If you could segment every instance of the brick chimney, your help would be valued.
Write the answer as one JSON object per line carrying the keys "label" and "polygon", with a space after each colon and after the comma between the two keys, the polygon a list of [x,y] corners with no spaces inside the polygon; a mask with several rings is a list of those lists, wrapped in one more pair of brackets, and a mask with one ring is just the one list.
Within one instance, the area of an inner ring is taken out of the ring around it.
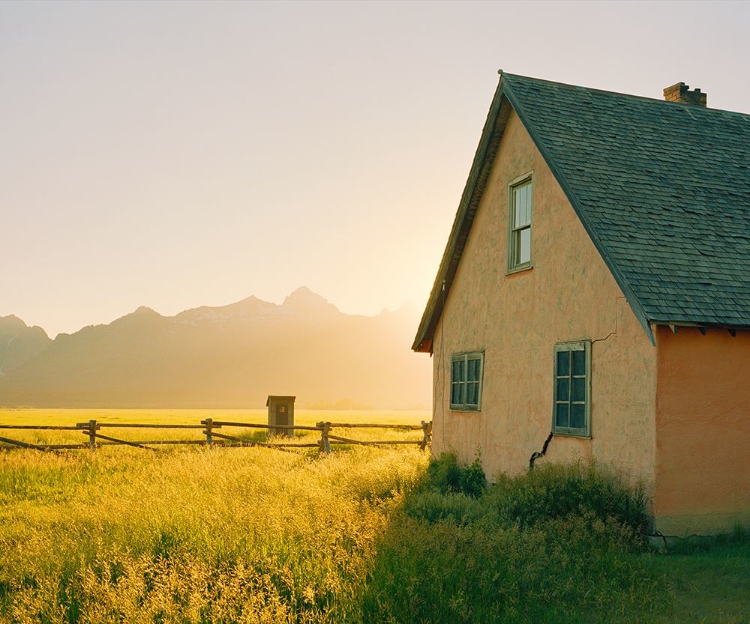
{"label": "brick chimney", "polygon": [[707,95],[701,92],[700,88],[691,91],[686,83],[680,82],[663,89],[663,94],[666,101],[687,104],[704,107],[707,107]]}

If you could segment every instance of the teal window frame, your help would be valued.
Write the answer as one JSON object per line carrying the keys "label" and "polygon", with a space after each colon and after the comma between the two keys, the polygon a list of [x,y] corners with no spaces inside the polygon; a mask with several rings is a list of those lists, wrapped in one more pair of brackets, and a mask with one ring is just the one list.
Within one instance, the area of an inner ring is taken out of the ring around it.
{"label": "teal window frame", "polygon": [[[509,186],[508,207],[508,257],[507,270],[508,274],[530,269],[533,265],[532,239],[533,201],[533,172],[530,172],[512,181]],[[524,257],[524,248],[527,248],[528,257]]]}
{"label": "teal window frame", "polygon": [[484,353],[479,351],[456,353],[451,356],[450,405],[450,409],[457,411],[481,411],[482,385],[484,362]]}
{"label": "teal window frame", "polygon": [[590,438],[591,431],[591,342],[587,340],[555,344],[553,362],[554,369],[553,378],[553,397],[552,430],[555,435],[560,435]]}

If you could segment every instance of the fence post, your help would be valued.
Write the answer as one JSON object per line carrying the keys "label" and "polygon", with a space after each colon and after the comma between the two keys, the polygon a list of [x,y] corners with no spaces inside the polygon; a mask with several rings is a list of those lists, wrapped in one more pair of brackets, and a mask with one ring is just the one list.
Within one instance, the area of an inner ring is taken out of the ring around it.
{"label": "fence post", "polygon": [[324,422],[320,421],[322,422],[318,422],[316,426],[321,429],[321,438],[319,442],[319,451],[327,453],[327,454],[331,452],[330,444],[328,436],[331,428],[331,422]]}
{"label": "fence post", "polygon": [[96,450],[96,432],[98,428],[96,420],[89,420],[89,448],[92,452]]}
{"label": "fence post", "polygon": [[213,424],[213,419],[209,418],[202,422],[205,424],[205,429],[206,441],[207,445],[212,446],[213,444],[212,430]]}
{"label": "fence post", "polygon": [[421,450],[425,450],[430,443],[431,442],[432,422],[426,423],[425,421],[421,421],[421,424],[423,432],[423,439],[419,445]]}

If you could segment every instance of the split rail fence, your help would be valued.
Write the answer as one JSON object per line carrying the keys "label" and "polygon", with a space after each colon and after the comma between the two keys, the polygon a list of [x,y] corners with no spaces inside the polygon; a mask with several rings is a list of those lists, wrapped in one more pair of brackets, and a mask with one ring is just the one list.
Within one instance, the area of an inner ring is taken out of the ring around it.
{"label": "split rail fence", "polygon": [[[319,422],[313,426],[298,425],[288,426],[215,420],[209,418],[197,424],[141,424],[109,423],[92,420],[71,426],[9,425],[0,424],[0,430],[59,431],[76,431],[87,437],[86,441],[79,443],[48,444],[27,442],[0,436],[0,449],[28,448],[43,451],[57,451],[69,449],[87,449],[94,451],[99,447],[109,445],[124,445],[152,451],[157,451],[151,446],[166,445],[194,445],[232,447],[249,447],[254,446],[284,449],[305,448],[316,448],[323,453],[330,453],[333,445],[361,445],[370,446],[417,445],[423,450],[431,444],[432,422],[422,421],[420,425],[345,423]],[[129,440],[103,434],[117,429],[200,430],[204,437],[199,439],[143,440]],[[414,431],[422,431],[422,437],[418,439],[357,440],[332,433],[335,429],[372,429]],[[249,440],[226,432],[235,428],[264,429],[270,432],[288,431],[293,436],[295,431],[318,432],[320,437],[316,442],[288,441],[273,435],[266,441]]]}

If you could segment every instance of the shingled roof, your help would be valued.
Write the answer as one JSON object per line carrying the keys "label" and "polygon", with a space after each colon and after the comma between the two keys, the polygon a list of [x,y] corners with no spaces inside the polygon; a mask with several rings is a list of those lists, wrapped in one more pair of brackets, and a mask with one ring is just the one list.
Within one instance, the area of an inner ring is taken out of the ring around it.
{"label": "shingled roof", "polygon": [[750,328],[750,115],[555,83],[502,72],[443,259],[413,347],[417,350],[431,350],[433,333],[442,312],[443,284],[448,292],[505,127],[510,106],[516,111],[567,197],[653,343],[652,324],[687,324],[733,328]]}

